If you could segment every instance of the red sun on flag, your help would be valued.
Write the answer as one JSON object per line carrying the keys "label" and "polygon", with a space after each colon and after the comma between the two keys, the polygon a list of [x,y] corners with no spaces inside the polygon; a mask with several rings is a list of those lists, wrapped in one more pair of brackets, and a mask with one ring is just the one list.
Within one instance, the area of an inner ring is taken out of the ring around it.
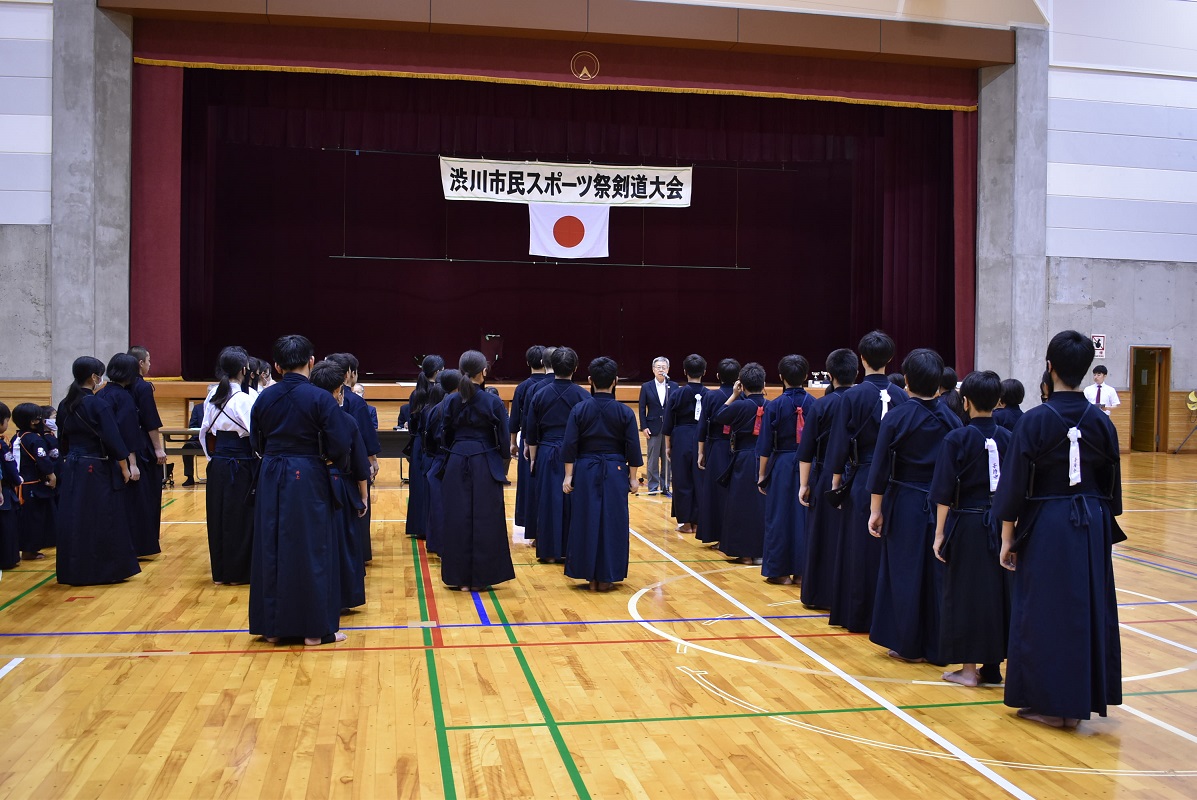
{"label": "red sun on flag", "polygon": [[572,248],[581,243],[585,237],[585,224],[575,216],[567,215],[559,218],[553,226],[553,238],[561,247]]}

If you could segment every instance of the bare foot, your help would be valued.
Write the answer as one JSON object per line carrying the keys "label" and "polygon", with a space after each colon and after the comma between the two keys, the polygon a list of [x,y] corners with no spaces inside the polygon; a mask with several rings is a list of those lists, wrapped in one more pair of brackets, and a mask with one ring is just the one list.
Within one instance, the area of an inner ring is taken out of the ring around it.
{"label": "bare foot", "polygon": [[896,650],[889,650],[887,654],[890,657],[901,662],[914,664],[917,663],[926,663],[926,659],[922,658],[912,659],[901,656]]}
{"label": "bare foot", "polygon": [[955,671],[942,673],[943,680],[964,686],[971,687],[975,687],[979,685],[979,677],[975,671],[966,673],[964,669]]}
{"label": "bare foot", "polygon": [[765,579],[767,583],[775,585],[793,585],[793,580],[787,576],[782,576],[778,577],[770,577]]}
{"label": "bare foot", "polygon": [[597,585],[595,591],[603,593],[612,591],[616,589],[616,585],[614,583],[604,582],[597,582]]}
{"label": "bare foot", "polygon": [[1044,715],[1033,711],[1030,707],[1019,709],[1015,714],[1020,718],[1030,721],[1036,722],[1054,728],[1065,728],[1065,719],[1061,717]]}
{"label": "bare foot", "polygon": [[322,637],[308,637],[304,639],[305,646],[316,646],[324,644],[340,643],[346,641],[347,637],[345,633],[339,631]]}
{"label": "bare foot", "polygon": [[1081,720],[1072,718],[1064,718],[1063,723],[1064,729],[1069,730],[1074,730],[1078,727]]}
{"label": "bare foot", "polygon": [[279,637],[263,637],[263,640],[267,642],[267,643],[276,644],[279,642]]}

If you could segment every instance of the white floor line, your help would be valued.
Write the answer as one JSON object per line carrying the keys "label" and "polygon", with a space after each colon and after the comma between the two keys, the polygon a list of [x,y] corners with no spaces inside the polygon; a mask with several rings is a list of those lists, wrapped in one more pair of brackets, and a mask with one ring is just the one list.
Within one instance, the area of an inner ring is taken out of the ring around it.
{"label": "white floor line", "polygon": [[765,627],[817,662],[864,695],[877,703],[1014,797],[1030,800],[1030,795],[927,726],[814,651],[794,638],[746,605],[634,530],[630,530],[631,534],[741,610]]}
{"label": "white floor line", "polygon": [[1192,512],[1197,511],[1197,508],[1156,508],[1152,509],[1124,509],[1123,513],[1153,513],[1176,512]]}
{"label": "white floor line", "polygon": [[1119,626],[1124,629],[1129,630],[1152,639],[1172,646],[1190,653],[1197,654],[1197,648],[1190,647],[1126,624],[1121,622]]}
{"label": "white floor line", "polygon": [[1193,743],[1197,744],[1197,736],[1147,714],[1125,704],[1119,707],[1124,711],[1128,712],[1154,725],[1170,732]]}
{"label": "white floor line", "polygon": [[1160,598],[1116,587],[1116,591],[1146,599],[1155,602],[1165,604],[1182,612],[1193,616],[1197,616],[1197,611],[1180,604],[1172,603]]}
{"label": "white floor line", "polygon": [[0,668],[0,679],[5,676],[25,659],[22,657],[15,657],[2,668]]}

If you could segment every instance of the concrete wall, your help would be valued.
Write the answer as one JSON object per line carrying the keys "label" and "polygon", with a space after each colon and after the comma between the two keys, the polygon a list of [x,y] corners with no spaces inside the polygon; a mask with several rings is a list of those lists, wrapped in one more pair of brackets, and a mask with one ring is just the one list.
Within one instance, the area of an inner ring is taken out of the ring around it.
{"label": "concrete wall", "polygon": [[1164,345],[1172,347],[1172,390],[1187,391],[1197,388],[1197,262],[1154,262],[1058,257],[1049,257],[1048,326],[1053,331],[1067,328],[1107,334],[1107,356],[1104,362],[1109,370],[1109,381],[1117,387],[1129,386],[1129,348],[1133,345]]}
{"label": "concrete wall", "polygon": [[0,299],[0,379],[18,380],[45,379],[49,377],[50,351],[50,327],[48,302],[50,230],[48,225],[0,225]]}

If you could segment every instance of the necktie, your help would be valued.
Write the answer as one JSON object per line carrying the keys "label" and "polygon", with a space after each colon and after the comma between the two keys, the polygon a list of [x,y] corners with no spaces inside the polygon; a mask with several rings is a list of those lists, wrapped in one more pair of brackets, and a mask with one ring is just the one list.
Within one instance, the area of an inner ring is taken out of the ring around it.
{"label": "necktie", "polygon": [[1102,384],[1097,386],[1095,404],[1100,405],[1101,398],[1101,394]]}

